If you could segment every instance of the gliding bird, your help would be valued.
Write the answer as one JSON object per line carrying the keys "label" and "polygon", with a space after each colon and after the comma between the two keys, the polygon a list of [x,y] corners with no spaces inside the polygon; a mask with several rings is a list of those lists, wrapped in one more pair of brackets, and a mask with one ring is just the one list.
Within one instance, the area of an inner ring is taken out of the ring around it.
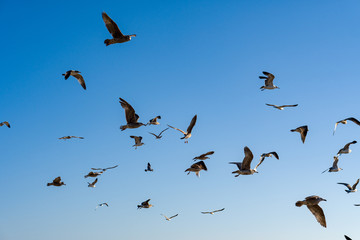
{"label": "gliding bird", "polygon": [[166,215],[160,214],[163,216],[164,216],[167,221],[169,221],[173,218],[177,217],[179,215],[177,214],[168,218]]}
{"label": "gliding bird", "polygon": [[193,158],[194,161],[199,160],[204,160],[209,159],[208,155],[210,155],[214,154],[214,151],[210,151],[208,152],[203,154],[199,156]]}
{"label": "gliding bird", "polygon": [[122,33],[115,22],[104,12],[103,11],[102,16],[103,20],[106,26],[106,27],[110,33],[112,35],[113,39],[107,39],[103,42],[107,45],[106,46],[117,43],[121,43],[126,42],[131,40],[131,38],[136,36],[136,34],[128,35],[123,35]]}
{"label": "gliding bird", "polygon": [[84,137],[70,136],[65,136],[57,139],[63,140],[67,140],[73,138],[84,139]]}
{"label": "gliding bird", "polygon": [[106,203],[100,203],[102,204],[98,204],[95,209],[95,210],[99,207],[105,206],[108,207],[110,206]]}
{"label": "gliding bird", "polygon": [[335,123],[335,127],[333,131],[333,135],[334,135],[338,124],[340,123],[345,124],[347,124],[347,121],[351,121],[360,126],[360,121],[359,121],[356,119],[352,117],[348,118],[347,118],[339,121]]}
{"label": "gliding bird", "polygon": [[93,170],[101,170],[103,172],[107,171],[105,170],[113,169],[117,167],[118,167],[118,165],[114,165],[116,166],[105,168],[90,168]]}
{"label": "gliding bird", "polygon": [[213,215],[214,213],[223,211],[225,208],[223,208],[221,209],[208,212],[200,212],[203,214],[209,214]]}
{"label": "gliding bird", "polygon": [[324,213],[322,209],[318,204],[322,201],[328,201],[318,196],[313,196],[315,195],[307,197],[302,201],[297,201],[295,205],[298,207],[301,207],[302,205],[306,205],[307,207],[316,218],[320,225],[326,228],[326,221]]}
{"label": "gliding bird", "polygon": [[[192,119],[189,126],[188,127],[186,132],[183,131],[183,130],[173,127],[169,125],[168,126],[174,129],[179,131],[184,134],[184,135],[185,136],[180,139],[189,139],[191,136],[191,132],[193,128],[195,125],[197,119],[197,115],[195,115]],[[185,143],[188,143],[188,141],[186,140]]]}
{"label": "gliding bird", "polygon": [[86,89],[86,87],[84,79],[80,73],[81,73],[81,72],[74,70],[70,70],[68,71],[64,74],[61,75],[65,76],[65,80],[66,80],[71,76],[75,77],[83,88],[85,91]]}
{"label": "gliding bird", "polygon": [[271,104],[266,104],[267,106],[271,106],[275,108],[280,110],[284,110],[285,107],[294,107],[298,106],[298,104],[292,105],[283,105],[279,106]]}

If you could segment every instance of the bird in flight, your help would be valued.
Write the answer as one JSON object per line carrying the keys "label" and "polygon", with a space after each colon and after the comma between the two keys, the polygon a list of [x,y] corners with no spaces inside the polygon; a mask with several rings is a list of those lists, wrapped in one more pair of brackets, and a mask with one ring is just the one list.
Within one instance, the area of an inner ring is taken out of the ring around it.
{"label": "bird in flight", "polygon": [[149,122],[145,125],[159,125],[160,124],[157,120],[157,119],[161,119],[161,116],[158,116],[154,118],[149,120]]}
{"label": "bird in flight", "polygon": [[74,70],[70,70],[68,71],[64,74],[61,75],[65,76],[65,80],[66,80],[71,76],[75,77],[83,88],[85,91],[86,89],[86,87],[84,79],[80,73],[81,73],[81,72]]}
{"label": "bird in flight", "polygon": [[338,167],[338,160],[339,162],[338,156],[334,156],[334,159],[332,167],[329,168],[323,171],[322,173],[329,172],[337,172],[341,170],[343,170],[343,169]]}
{"label": "bird in flight", "polygon": [[189,173],[191,172],[195,172],[196,176],[199,177],[200,177],[200,171],[203,170],[207,171],[207,168],[204,162],[202,161],[198,161],[200,162],[197,162],[191,165],[190,168],[186,169],[185,172],[188,172],[187,175],[191,174]]}
{"label": "bird in flight", "polygon": [[170,128],[167,128],[162,131],[157,135],[153,133],[149,132],[151,135],[155,136],[156,139],[161,139],[162,137],[162,133],[169,129]]}
{"label": "bird in flight", "polygon": [[266,89],[279,89],[279,87],[275,86],[273,83],[273,81],[275,77],[274,75],[268,72],[263,71],[262,73],[266,76],[259,76],[260,79],[265,79],[265,86],[263,86],[260,88],[261,90],[262,91]]}
{"label": "bird in flight", "polygon": [[95,188],[96,186],[94,185],[98,182],[98,178],[96,178],[92,183],[88,182],[88,187]]}
{"label": "bird in flight", "polygon": [[128,128],[132,129],[137,128],[141,126],[144,126],[145,124],[138,122],[139,117],[135,112],[135,111],[132,106],[123,99],[122,98],[118,98],[121,100],[119,101],[122,107],[125,111],[125,115],[127,123],[128,124],[120,126],[121,131],[123,131]]}
{"label": "bird in flight", "polygon": [[6,125],[9,129],[10,127],[10,125],[8,121],[5,121],[0,123],[0,127],[4,125]]}
{"label": "bird in flight", "polygon": [[135,147],[136,150],[137,148],[138,147],[143,145],[145,144],[141,142],[142,138],[141,136],[129,136],[135,140],[135,145],[132,146]]}
{"label": "bird in flight", "polygon": [[204,160],[209,159],[208,155],[210,155],[214,154],[214,151],[210,151],[208,152],[203,154],[199,156],[193,158],[194,161],[199,160]]}
{"label": "bird in flight", "polygon": [[279,160],[279,157],[277,153],[275,152],[271,152],[267,153],[263,153],[261,156],[261,160],[267,157],[272,157],[273,156],[277,159]]}
{"label": "bird in flight", "polygon": [[102,16],[103,20],[106,26],[106,27],[110,33],[112,35],[113,39],[107,39],[103,42],[107,45],[106,46],[117,43],[123,43],[131,40],[132,37],[136,37],[136,34],[128,35],[123,35],[122,33],[115,22],[104,12],[103,11]]}
{"label": "bird in flight", "polygon": [[63,136],[65,137],[61,137],[57,139],[63,140],[67,140],[73,138],[84,139],[84,137],[70,136]]}
{"label": "bird in flight", "polygon": [[91,177],[96,177],[102,174],[103,172],[102,171],[98,172],[91,172],[93,171],[89,172],[86,176],[85,174],[84,178]]}
{"label": "bird in flight", "polygon": [[146,167],[145,172],[149,172],[147,171],[151,172],[153,171],[153,170],[150,163],[147,164],[147,169]]}
{"label": "bird in flight", "polygon": [[173,218],[177,217],[179,215],[177,214],[168,218],[166,215],[160,214],[163,216],[164,216],[167,221],[169,221]]}
{"label": "bird in flight", "polygon": [[301,207],[302,205],[306,205],[307,207],[315,217],[320,224],[322,226],[326,228],[326,221],[324,213],[322,209],[318,204],[322,201],[328,201],[318,196],[312,195],[313,196],[306,197],[305,200],[301,201],[297,201],[295,205],[298,207]]}
{"label": "bird in flight", "polygon": [[67,185],[65,183],[61,181],[61,177],[60,176],[56,178],[50,183],[47,183],[47,186],[58,186],[58,187],[63,185]]}
{"label": "bird in flight", "polygon": [[141,203],[141,205],[137,205],[138,210],[139,209],[144,208],[149,208],[154,206],[151,204],[149,204],[149,201],[152,199],[149,199]]}
{"label": "bird in flight", "polygon": [[347,124],[348,121],[351,121],[360,126],[360,121],[359,121],[356,119],[352,117],[348,118],[347,118],[339,121],[335,123],[335,126],[333,131],[333,135],[334,135],[338,124],[340,123],[343,124]]}
{"label": "bird in flight", "polygon": [[224,208],[221,209],[208,212],[200,212],[203,214],[211,214],[212,215],[217,212],[220,212],[226,209]]}
{"label": "bird in flight", "polygon": [[351,238],[345,235],[344,234],[345,239],[348,240],[353,240]]}
{"label": "bird in flight", "polygon": [[192,119],[189,126],[188,127],[186,132],[183,131],[183,130],[173,127],[169,125],[168,126],[174,129],[179,131],[184,134],[184,135],[185,136],[180,139],[185,139],[185,142],[185,143],[189,143],[188,142],[186,139],[189,139],[191,136],[191,132],[196,123],[197,117],[197,115],[195,115]]}
{"label": "bird in flight", "polygon": [[284,110],[284,108],[289,107],[294,107],[298,106],[298,104],[292,105],[283,105],[279,106],[271,104],[266,104],[267,106],[271,106],[275,108],[280,110]]}
{"label": "bird in flight", "polygon": [[302,126],[295,129],[289,130],[292,132],[298,132],[300,133],[302,142],[304,143],[307,135],[308,130],[308,126],[304,125],[306,126]]}
{"label": "bird in flight", "polygon": [[234,176],[237,177],[240,175],[251,175],[255,173],[258,173],[257,168],[258,167],[259,167],[263,160],[258,163],[254,169],[251,169],[250,166],[253,159],[253,154],[250,149],[246,146],[244,149],[245,156],[243,160],[243,162],[229,162],[229,164],[236,164],[238,168],[238,170],[231,172],[234,174],[238,174]]}
{"label": "bird in flight", "polygon": [[93,170],[101,170],[103,172],[107,171],[105,170],[113,169],[119,166],[117,165],[114,166],[106,168],[90,168]]}
{"label": "bird in flight", "polygon": [[354,141],[347,143],[343,148],[338,151],[337,155],[340,156],[342,154],[346,154],[351,153],[352,150],[350,149],[349,148],[351,144],[356,144],[357,142],[358,141]]}
{"label": "bird in flight", "polygon": [[109,207],[108,203],[100,203],[102,204],[98,204],[95,209],[95,210],[99,207],[100,207],[104,206]]}
{"label": "bird in flight", "polygon": [[357,191],[356,186],[358,185],[359,181],[359,180],[358,178],[356,182],[352,187],[350,184],[346,183],[337,183],[339,184],[344,185],[349,189],[344,190],[348,193],[353,193]]}

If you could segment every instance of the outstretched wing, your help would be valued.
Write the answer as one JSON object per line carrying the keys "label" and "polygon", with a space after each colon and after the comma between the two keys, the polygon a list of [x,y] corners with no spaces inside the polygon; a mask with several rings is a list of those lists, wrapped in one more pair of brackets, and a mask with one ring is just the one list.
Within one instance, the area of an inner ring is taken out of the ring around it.
{"label": "outstretched wing", "polygon": [[121,105],[125,110],[125,114],[127,123],[136,123],[138,118],[138,116],[136,116],[135,111],[132,106],[123,99],[122,98],[118,98],[121,100],[119,101]]}
{"label": "outstretched wing", "polygon": [[118,167],[118,165],[114,165],[116,166],[110,167],[103,169],[104,170],[112,169]]}
{"label": "outstretched wing", "polygon": [[360,121],[352,117],[344,119],[347,120],[351,121],[360,126]]}
{"label": "outstretched wing", "polygon": [[338,157],[334,156],[334,159],[332,167],[335,168],[337,168],[337,166],[339,159]]}
{"label": "outstretched wing", "polygon": [[162,133],[169,129],[170,128],[167,128],[165,129],[159,133],[159,135],[160,137]]}
{"label": "outstretched wing", "polygon": [[295,107],[299,105],[297,104],[293,104],[295,105],[283,105],[279,107]]}
{"label": "outstretched wing", "polygon": [[306,207],[308,207],[308,208],[315,217],[320,224],[322,226],[326,228],[326,222],[324,213],[322,209],[319,205],[311,205]]}
{"label": "outstretched wing", "polygon": [[354,185],[352,187],[353,190],[355,190],[357,185],[358,185],[360,179],[358,179]]}
{"label": "outstretched wing", "polygon": [[279,106],[271,104],[266,104],[267,106],[271,106],[276,108],[279,107]]}
{"label": "outstretched wing", "polygon": [[256,170],[262,163],[265,159],[264,155],[263,158],[262,156],[259,162],[255,167],[254,170]]}
{"label": "outstretched wing", "polygon": [[185,133],[183,130],[173,127],[169,125],[168,124],[169,127],[179,131],[185,135],[186,135],[186,131]]}
{"label": "outstretched wing", "polygon": [[351,144],[353,144],[357,143],[357,141],[353,141],[349,143],[347,143],[344,147],[344,149],[348,149]]}
{"label": "outstretched wing", "polygon": [[5,121],[1,123],[0,122],[0,126],[6,125],[9,129],[10,127],[10,126],[9,122]]}
{"label": "outstretched wing", "polygon": [[178,214],[175,215],[170,217],[169,219],[170,219],[174,218],[178,216]]}
{"label": "outstretched wing", "polygon": [[84,79],[81,74],[77,73],[73,73],[72,76],[74,76],[78,81],[83,88],[85,91],[86,89],[86,87]]}
{"label": "outstretched wing", "polygon": [[352,186],[347,183],[338,183],[336,184],[341,184],[346,186],[349,190],[352,190]]}
{"label": "outstretched wing", "polygon": [[98,179],[97,177],[92,183],[92,185],[95,185],[97,183]]}
{"label": "outstretched wing", "polygon": [[351,238],[345,235],[344,234],[345,239],[348,240],[353,240]]}
{"label": "outstretched wing", "polygon": [[267,76],[267,79],[265,81],[265,85],[273,85],[273,81],[275,77],[274,75],[268,72],[263,71],[263,74]]}
{"label": "outstretched wing", "polygon": [[250,149],[246,146],[245,148],[244,146],[244,150],[245,156],[241,165],[241,169],[246,170],[246,169],[250,169],[250,166],[253,159],[253,155]]}
{"label": "outstretched wing", "polygon": [[149,132],[149,134],[154,135],[152,136],[158,137],[156,134]]}
{"label": "outstretched wing", "polygon": [[190,124],[187,129],[187,133],[191,133],[192,130],[195,125],[197,119],[197,115],[195,115],[192,119]]}
{"label": "outstretched wing", "polygon": [[212,212],[200,212],[203,214],[210,214]]}
{"label": "outstretched wing", "polygon": [[218,210],[212,211],[215,213],[216,212],[220,212],[224,210],[226,208],[223,208]]}
{"label": "outstretched wing", "polygon": [[121,32],[116,23],[104,12],[103,11],[102,16],[103,20],[108,30],[114,38],[123,38],[124,36]]}
{"label": "outstretched wing", "polygon": [[239,170],[243,169],[242,168],[242,162],[229,162],[229,164],[236,164]]}

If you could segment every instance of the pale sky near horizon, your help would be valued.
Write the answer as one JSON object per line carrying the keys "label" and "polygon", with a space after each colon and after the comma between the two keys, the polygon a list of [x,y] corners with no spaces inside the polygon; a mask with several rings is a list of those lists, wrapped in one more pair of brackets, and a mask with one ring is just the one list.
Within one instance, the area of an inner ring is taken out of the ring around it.
{"label": "pale sky near horizon", "polygon": [[[346,143],[359,139],[360,127],[352,123],[339,125],[334,137],[332,133],[335,121],[350,117],[360,118],[358,107],[360,18],[358,1],[284,1],[221,1],[217,0],[199,1],[11,1],[1,0],[0,5],[0,20],[3,32],[0,41],[2,61],[0,97],[2,104],[0,122],[9,121],[12,128],[0,127],[1,196],[0,201],[0,240],[55,240],[104,239],[108,240],[169,239],[242,239],[263,240],[344,239],[343,234],[359,240],[358,219],[360,208],[353,205],[360,202],[360,193],[346,194],[339,182],[355,183],[359,176],[360,144],[353,144],[351,153],[340,157],[339,166],[345,170],[338,173],[320,173],[332,165],[333,157]],[[281,159],[267,158],[254,175],[234,177],[231,173],[237,168],[227,162],[243,160],[245,145],[254,153],[253,167],[257,164],[263,152],[277,151]],[[161,114],[160,125],[120,131],[119,126],[125,123],[124,111],[117,100],[120,96],[131,104],[143,122]],[[326,214],[328,228],[321,227],[306,207],[297,208],[294,203],[314,193],[328,200],[320,204]],[[138,34],[129,42],[106,47],[103,41],[111,37],[101,17],[103,10],[115,21],[124,34]],[[179,139],[182,134],[170,128],[161,140],[157,140],[147,132],[160,133],[168,124],[185,130],[195,113],[198,119],[188,144]],[[213,149],[215,153],[207,162],[208,172],[202,171],[199,178],[183,171],[193,163],[192,158]],[[109,167],[117,164],[118,168],[103,173],[94,189],[88,188],[85,176],[92,167]],[[274,83],[281,89],[260,91],[263,81],[258,78],[263,70],[275,74]],[[87,87],[85,92],[72,76],[66,82],[61,75],[70,69],[82,71]],[[297,134],[289,130],[307,124],[310,130],[304,145]],[[278,111],[264,104],[300,104],[297,108]],[[60,187],[47,187],[46,183],[59,175],[67,185]],[[135,150],[130,135],[143,136],[144,145]],[[153,208],[137,210],[136,206],[150,197]],[[214,215],[203,215],[199,212],[225,207],[225,211]],[[63,141],[57,138],[67,135],[83,136],[84,140],[74,139]],[[108,202],[110,207],[94,210],[97,203]],[[160,214],[170,215],[180,214],[168,223]],[[144,173],[147,162],[151,162],[155,172]]]}

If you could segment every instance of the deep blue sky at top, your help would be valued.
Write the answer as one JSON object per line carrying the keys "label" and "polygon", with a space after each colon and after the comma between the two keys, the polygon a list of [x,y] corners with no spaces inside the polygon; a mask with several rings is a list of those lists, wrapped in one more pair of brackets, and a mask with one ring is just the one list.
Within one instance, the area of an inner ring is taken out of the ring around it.
{"label": "deep blue sky at top", "polygon": [[[0,201],[0,240],[108,239],[218,239],[242,238],[251,239],[341,239],[344,234],[360,239],[357,223],[360,209],[352,205],[360,202],[358,193],[347,195],[337,181],[354,183],[359,176],[360,147],[354,144],[352,153],[341,157],[340,164],[344,171],[333,174],[319,174],[332,164],[332,156],[349,141],[359,140],[360,128],[352,124],[340,125],[334,137],[332,131],[335,121],[352,116],[360,118],[358,103],[360,39],[360,3],[354,0],[340,1],[96,1],[2,1],[0,2],[1,54],[0,121],[9,121],[13,128],[0,127],[1,196]],[[236,168],[227,162],[243,160],[243,146],[249,146],[255,155],[253,165],[257,163],[261,153],[276,150],[281,160],[267,159],[259,168],[259,174],[234,178],[230,173]],[[161,125],[120,132],[119,126],[125,123],[124,112],[118,101],[121,96],[133,106],[143,122],[161,114]],[[295,208],[294,202],[312,194],[317,194],[329,200],[321,204],[327,217],[328,229],[323,229],[306,208]],[[105,47],[103,40],[111,37],[100,17],[104,10],[118,25],[124,34],[138,34],[130,42]],[[155,140],[147,131],[159,133],[168,124],[184,129],[196,113],[198,120],[188,145],[179,140],[182,134],[169,129],[161,140]],[[213,149],[216,153],[206,162],[209,170],[198,179],[192,174],[187,176],[183,171],[192,164],[192,157]],[[101,176],[96,189],[89,189],[83,177],[93,167],[107,167],[118,163],[120,167]],[[260,92],[263,81],[257,79],[263,70],[274,73],[279,90]],[[83,90],[73,77],[65,81],[61,75],[70,69],[82,71],[88,90]],[[310,130],[305,144],[301,143],[299,135],[288,130],[306,124]],[[300,104],[297,108],[280,111],[267,107],[264,103],[283,104]],[[46,187],[46,183],[60,175],[67,185],[60,188]],[[131,135],[142,135],[145,145],[134,151]],[[138,211],[135,206],[150,197],[155,207]],[[203,216],[200,211],[226,207],[223,213],[213,216]],[[84,140],[61,141],[56,139],[66,135],[84,136]],[[179,213],[178,218],[166,223],[160,213],[168,215]],[[155,170],[152,174],[143,172],[147,162],[151,162]],[[110,208],[93,210],[99,202],[109,202]]]}

